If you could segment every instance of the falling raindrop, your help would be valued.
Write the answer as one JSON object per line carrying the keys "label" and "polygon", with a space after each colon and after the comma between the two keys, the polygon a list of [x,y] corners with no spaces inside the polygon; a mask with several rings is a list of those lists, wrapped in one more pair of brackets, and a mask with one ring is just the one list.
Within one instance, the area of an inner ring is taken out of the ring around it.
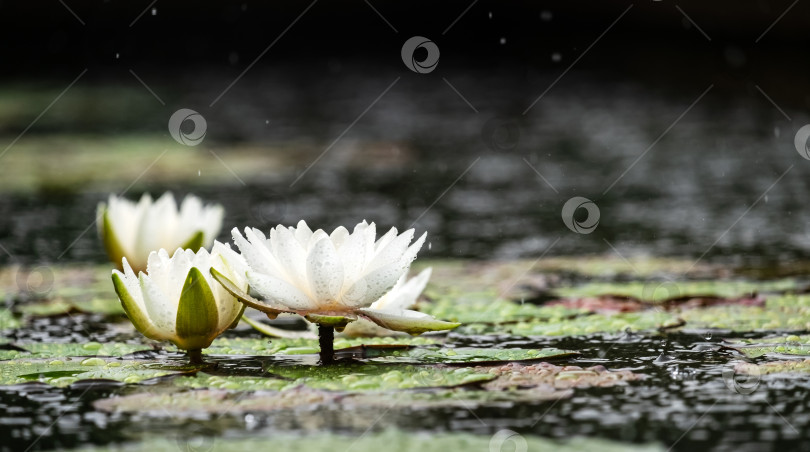
{"label": "falling raindrop", "polygon": [[151,10],[151,14],[152,16],[156,16],[157,14],[157,10],[156,8],[152,8]]}
{"label": "falling raindrop", "polygon": [[493,18],[493,14],[490,10],[490,12],[488,12],[488,18],[491,19]]}
{"label": "falling raindrop", "polygon": [[552,13],[549,11],[545,10],[541,12],[540,16],[541,20],[548,22],[549,21],[552,19]]}
{"label": "falling raindrop", "polygon": [[557,62],[561,61],[561,54],[557,52],[553,52],[551,56],[552,61],[556,63]]}
{"label": "falling raindrop", "polygon": [[428,245],[428,250],[431,250],[432,246],[432,242],[429,242]]}
{"label": "falling raindrop", "polygon": [[710,341],[712,338],[712,333],[710,332],[706,332],[704,335],[704,337],[706,341]]}
{"label": "falling raindrop", "polygon": [[265,120],[265,124],[269,124],[269,120]]}
{"label": "falling raindrop", "polygon": [[115,59],[119,59],[120,58],[120,54],[116,52],[115,57]]}
{"label": "falling raindrop", "polygon": [[505,45],[506,43],[506,39],[505,37],[501,37],[500,39],[500,43],[501,45]]}
{"label": "falling raindrop", "polygon": [[201,171],[202,170],[198,169],[198,177],[201,176]]}

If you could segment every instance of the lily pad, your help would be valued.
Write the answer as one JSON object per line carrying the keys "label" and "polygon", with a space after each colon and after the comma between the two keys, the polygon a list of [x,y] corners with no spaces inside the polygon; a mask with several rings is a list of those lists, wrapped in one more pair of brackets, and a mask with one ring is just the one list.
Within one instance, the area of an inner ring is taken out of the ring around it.
{"label": "lily pad", "polygon": [[528,303],[522,303],[499,299],[494,299],[490,296],[478,294],[469,294],[455,297],[444,296],[430,303],[426,303],[419,305],[422,311],[435,317],[463,323],[491,323],[495,324],[529,320],[546,320],[553,321],[587,313],[585,309],[570,308],[563,306],[538,306]]}
{"label": "lily pad", "polygon": [[591,297],[607,295],[632,297],[647,302],[661,302],[669,299],[683,297],[696,297],[707,296],[712,297],[735,298],[750,296],[754,294],[771,293],[780,293],[795,290],[800,286],[794,279],[783,279],[781,280],[757,282],[734,280],[730,281],[718,280],[694,281],[638,281],[622,283],[593,282],[578,286],[554,289],[555,294],[566,297]]}
{"label": "lily pad", "polygon": [[16,343],[14,349],[0,350],[0,360],[14,359],[19,358],[54,358],[84,356],[107,356],[118,357],[138,351],[147,350],[152,348],[141,344],[109,343],[102,344],[97,342],[89,342],[82,344],[70,344],[48,343],[37,342],[35,343]]}
{"label": "lily pad", "polygon": [[750,358],[755,358],[769,354],[804,356],[810,355],[810,335],[789,335],[776,337],[760,339],[749,339],[731,342],[728,346]]}
{"label": "lily pad", "polygon": [[551,348],[545,349],[494,349],[472,348],[414,348],[409,350],[394,351],[382,357],[371,359],[376,362],[401,362],[435,364],[452,364],[499,363],[517,361],[557,360],[577,356],[579,353]]}
{"label": "lily pad", "polygon": [[[282,450],[286,452],[307,452],[315,450],[351,450],[351,452],[377,452],[381,450],[392,452],[418,451],[422,452],[477,451],[500,450],[502,444],[506,448],[519,442],[522,450],[536,451],[553,450],[557,452],[570,452],[588,450],[597,450],[603,452],[651,452],[664,450],[661,446],[628,444],[593,438],[573,438],[566,441],[555,441],[532,435],[523,435],[504,429],[493,435],[478,435],[467,433],[416,433],[409,431],[389,430],[381,432],[368,432],[359,436],[355,434],[311,433],[304,435],[293,435],[288,433],[274,434],[270,437],[265,436],[242,439],[228,438],[227,441],[212,436],[206,445],[206,450],[214,451],[239,450]],[[79,449],[87,452],[120,451],[177,452],[178,440],[153,437],[141,443]],[[198,442],[202,439],[196,436],[188,438]],[[521,447],[525,440],[526,448]]]}
{"label": "lily pad", "polygon": [[734,373],[758,376],[770,374],[779,374],[810,373],[810,359],[796,361],[778,361],[762,363],[758,364],[741,362],[737,364],[734,369]]}
{"label": "lily pad", "polygon": [[20,327],[20,322],[9,309],[0,309],[0,331],[17,328]]}
{"label": "lily pad", "polygon": [[[212,346],[202,352],[211,355],[245,355],[258,356],[278,354],[283,355],[308,354],[317,354],[319,350],[318,340],[314,339],[258,338],[228,338],[220,337],[213,342]],[[379,337],[375,338],[339,338],[334,341],[335,351],[362,345],[399,345],[406,346],[429,345],[438,343],[437,341],[426,337]]]}
{"label": "lily pad", "polygon": [[777,308],[773,307],[739,306],[718,306],[702,309],[685,310],[680,315],[687,324],[687,329],[717,329],[741,332],[764,331],[805,331],[810,330],[810,309]]}
{"label": "lily pad", "polygon": [[99,314],[107,316],[124,316],[125,313],[120,303],[117,299],[105,298],[94,298],[87,300],[70,300],[62,298],[55,298],[46,301],[33,303],[26,303],[19,306],[16,310],[24,315],[29,316],[52,316],[76,313],[82,313]]}
{"label": "lily pad", "polygon": [[648,310],[639,312],[608,315],[602,314],[596,314],[557,321],[538,321],[522,322],[497,328],[484,325],[464,325],[457,332],[465,334],[485,334],[495,332],[506,332],[510,334],[524,336],[577,336],[597,334],[615,334],[627,331],[640,332],[654,332],[662,328],[666,329],[673,327],[680,326],[681,323],[677,317],[669,313],[658,310]]}
{"label": "lily pad", "polygon": [[495,378],[491,375],[477,372],[469,368],[449,368],[433,366],[418,366],[394,364],[341,364],[326,366],[313,366],[299,365],[291,366],[271,365],[265,368],[265,374],[272,377],[286,379],[295,384],[303,384],[313,388],[337,391],[377,391],[399,389],[450,387],[485,382]]}
{"label": "lily pad", "polygon": [[58,387],[65,387],[81,380],[98,379],[114,380],[125,383],[137,383],[149,379],[178,373],[176,369],[133,361],[124,361],[117,359],[107,359],[96,357],[80,359],[29,360],[18,360],[0,361],[0,385],[10,385],[35,381],[46,383]]}

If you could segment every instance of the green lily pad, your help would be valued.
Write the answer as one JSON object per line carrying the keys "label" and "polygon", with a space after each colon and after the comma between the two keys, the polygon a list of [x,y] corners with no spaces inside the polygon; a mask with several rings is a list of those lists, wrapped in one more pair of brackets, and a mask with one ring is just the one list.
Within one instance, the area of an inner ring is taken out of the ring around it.
{"label": "green lily pad", "polygon": [[[203,350],[203,354],[218,355],[249,355],[253,356],[276,355],[315,354],[319,352],[318,339],[257,338],[230,338],[220,337],[215,340],[211,347]],[[389,345],[416,346],[436,344],[438,341],[425,337],[377,337],[373,338],[337,338],[334,342],[335,351],[362,345]]]}
{"label": "green lily pad", "polygon": [[736,350],[741,353],[750,358],[756,358],[768,354],[790,355],[803,356],[810,355],[810,335],[789,335],[776,337],[760,339],[747,339],[739,341],[734,341],[729,344],[729,348]]}
{"label": "green lily pad", "polygon": [[595,314],[556,321],[530,321],[495,327],[484,325],[464,325],[456,331],[463,334],[484,334],[500,332],[523,336],[578,336],[596,334],[611,334],[622,333],[626,331],[639,332],[653,332],[661,328],[667,328],[681,325],[679,319],[672,314],[658,310],[649,310],[640,312],[613,314]]}
{"label": "green lily pad", "polygon": [[494,299],[490,296],[479,294],[469,294],[461,296],[453,297],[446,296],[429,303],[420,304],[420,310],[434,317],[465,324],[470,323],[504,323],[529,320],[545,320],[554,321],[586,313],[588,311],[581,309],[570,309],[563,306],[538,306],[528,303],[521,303],[500,299]]}
{"label": "green lily pad", "polygon": [[[307,452],[317,450],[330,450],[358,452],[376,452],[382,450],[389,452],[400,452],[413,451],[428,452],[501,450],[501,444],[504,451],[520,442],[521,450],[536,451],[552,450],[556,452],[570,452],[588,450],[607,452],[643,452],[664,451],[663,446],[628,444],[593,438],[574,438],[564,441],[555,441],[531,435],[523,435],[504,429],[493,435],[479,435],[467,433],[418,433],[390,429],[382,432],[367,432],[363,435],[326,433],[321,432],[298,435],[283,433],[244,439],[228,438],[227,441],[213,437],[205,445],[206,450],[214,451],[241,450],[282,450],[286,452]],[[139,443],[80,449],[87,452],[120,451],[177,452],[179,440],[153,437]],[[188,441],[198,443],[206,440],[197,436],[190,436]],[[524,441],[527,448],[522,448]]]}
{"label": "green lily pad", "polygon": [[17,310],[21,313],[28,316],[53,316],[79,312],[84,313],[99,314],[107,316],[124,316],[125,313],[119,301],[115,299],[105,298],[94,298],[87,300],[70,300],[62,298],[56,298],[45,301],[34,303],[28,303],[20,305]]}
{"label": "green lily pad", "polygon": [[759,375],[776,374],[781,374],[810,373],[810,359],[796,361],[776,361],[757,364],[751,363],[738,363],[734,369],[735,373],[759,376]]}
{"label": "green lily pad", "polygon": [[11,329],[19,328],[21,324],[19,320],[14,315],[10,310],[6,309],[0,309],[0,331]]}
{"label": "green lily pad", "polygon": [[799,287],[797,282],[792,279],[781,279],[783,280],[756,282],[735,280],[731,281],[716,280],[696,281],[638,281],[622,283],[594,282],[572,287],[558,288],[553,291],[557,294],[566,297],[590,297],[608,295],[632,297],[647,302],[660,302],[668,299],[689,296],[697,297],[702,296],[712,296],[728,298],[750,296],[751,294],[778,293],[795,290]]}
{"label": "green lily pad", "polygon": [[348,364],[341,363],[328,366],[318,366],[296,365],[292,366],[270,365],[264,369],[266,375],[289,380],[290,384],[298,385],[302,384],[313,388],[337,391],[378,391],[398,389],[448,387],[484,382],[494,379],[492,375],[477,372],[469,368],[453,368],[391,364]]}
{"label": "green lily pad", "polygon": [[96,379],[104,379],[113,380],[125,383],[136,383],[149,379],[174,374],[178,369],[132,361],[123,361],[119,359],[107,359],[96,357],[91,358],[42,360],[18,360],[0,361],[0,385],[10,385],[35,381],[46,383],[58,387],[64,387],[81,380]]}
{"label": "green lily pad", "polygon": [[569,358],[577,355],[579,353],[551,348],[543,349],[493,349],[471,348],[415,348],[399,351],[394,351],[384,356],[371,359],[376,362],[401,362],[435,364],[459,364],[492,363],[519,361],[551,360]]}
{"label": "green lily pad", "polygon": [[686,329],[718,329],[739,332],[764,331],[803,331],[810,330],[810,309],[804,308],[799,309],[749,306],[729,306],[718,306],[701,309],[684,310],[680,315],[687,324]]}
{"label": "green lily pad", "polygon": [[27,351],[15,350],[0,350],[0,360],[4,360],[20,358],[54,358],[84,356],[107,356],[118,357],[138,351],[149,350],[152,348],[145,345],[118,343],[109,343],[101,344],[97,342],[89,342],[82,344],[71,344],[45,343],[37,342],[35,343],[20,343],[14,344],[15,346],[26,350]]}

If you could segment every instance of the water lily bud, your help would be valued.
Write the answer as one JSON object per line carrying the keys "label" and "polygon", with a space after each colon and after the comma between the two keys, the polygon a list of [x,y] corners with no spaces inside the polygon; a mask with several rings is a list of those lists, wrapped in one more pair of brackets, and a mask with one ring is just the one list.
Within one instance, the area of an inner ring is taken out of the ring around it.
{"label": "water lily bud", "polygon": [[113,269],[112,278],[116,292],[129,318],[139,332],[151,339],[171,341],[180,349],[197,350],[208,347],[214,339],[227,329],[236,325],[245,306],[219,284],[214,282],[210,274],[212,268],[229,278],[236,287],[247,291],[247,282],[245,278],[246,265],[243,259],[227,245],[215,241],[211,254],[205,249],[196,251],[178,249],[171,258],[164,249],[149,254],[146,273],[142,272],[137,276],[130,266],[127,259],[123,258],[123,272]]}
{"label": "water lily bud", "polygon": [[191,195],[186,196],[178,209],[174,196],[169,191],[153,202],[149,194],[144,194],[138,203],[111,194],[107,203],[100,203],[97,210],[97,223],[99,235],[110,259],[122,271],[121,261],[125,256],[134,272],[146,270],[148,258],[151,252],[162,248],[171,251],[181,248],[196,251],[203,247],[210,247],[221,228],[224,210],[220,204],[204,205],[198,197]]}

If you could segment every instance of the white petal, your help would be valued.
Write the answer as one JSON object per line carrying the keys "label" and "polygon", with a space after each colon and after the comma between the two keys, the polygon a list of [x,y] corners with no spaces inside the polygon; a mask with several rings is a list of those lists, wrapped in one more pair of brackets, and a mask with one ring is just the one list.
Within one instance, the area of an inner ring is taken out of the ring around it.
{"label": "white petal", "polygon": [[397,262],[402,258],[408,247],[413,237],[414,233],[414,229],[409,229],[394,239],[386,246],[378,249],[377,254],[366,268],[366,272],[379,268],[392,262]]}
{"label": "white petal", "polygon": [[407,271],[408,267],[404,267],[398,262],[394,262],[373,271],[359,280],[346,292],[342,298],[342,303],[349,307],[362,307],[369,306],[386,294]]}
{"label": "white petal", "polygon": [[392,290],[378,301],[371,305],[371,309],[382,310],[399,310],[412,308],[429,281],[432,272],[432,268],[427,268],[421,272],[415,277],[405,282],[405,276],[399,280]]}
{"label": "white petal", "polygon": [[306,248],[309,241],[313,233],[304,220],[300,220],[295,229],[294,234],[295,237],[301,245],[302,247]]}
{"label": "white petal", "polygon": [[170,300],[154,283],[148,276],[141,274],[140,279],[140,284],[144,299],[147,314],[150,320],[156,329],[155,333],[160,335],[162,339],[169,339],[175,336],[177,311],[179,299],[175,300]]}
{"label": "white petal", "polygon": [[331,241],[328,237],[324,237],[314,245],[307,258],[307,276],[310,286],[310,291],[319,303],[324,303],[337,301],[344,281],[343,274],[343,268],[339,257]]}
{"label": "white petal", "polygon": [[348,230],[342,226],[337,227],[330,235],[330,239],[331,239],[336,249],[340,249],[344,243],[349,234]]}
{"label": "white petal", "polygon": [[290,231],[282,227],[277,227],[271,234],[271,240],[273,243],[274,254],[278,260],[281,268],[285,271],[288,281],[306,293],[309,289],[306,277],[306,260],[307,256],[304,249]]}
{"label": "white petal", "polygon": [[389,244],[393,239],[397,237],[398,231],[396,227],[392,227],[389,231],[380,238],[375,244],[375,252],[378,252]]}
{"label": "white petal", "polygon": [[251,287],[263,297],[273,303],[281,305],[292,310],[309,310],[317,308],[317,304],[312,300],[303,292],[296,287],[281,279],[258,273],[254,271],[248,271],[247,276],[248,281]]}
{"label": "white petal", "polygon": [[406,310],[394,311],[378,311],[370,309],[359,309],[358,312],[382,327],[396,331],[400,331],[412,334],[419,334],[429,331],[439,331],[453,329],[461,324],[438,320],[431,316],[417,311]]}

